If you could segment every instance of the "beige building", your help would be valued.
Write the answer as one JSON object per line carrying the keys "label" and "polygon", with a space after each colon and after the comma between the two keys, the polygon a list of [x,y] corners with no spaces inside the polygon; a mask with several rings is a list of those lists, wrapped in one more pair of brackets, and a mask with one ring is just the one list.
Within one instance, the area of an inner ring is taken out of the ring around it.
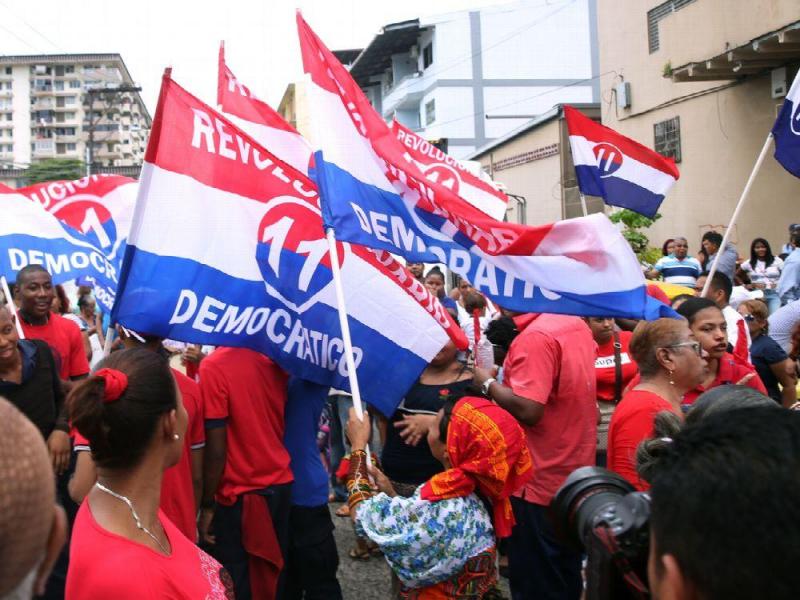
{"label": "beige building", "polygon": [[94,162],[96,167],[133,167],[142,163],[152,119],[137,91],[117,92],[116,88],[136,86],[120,54],[61,54],[50,55],[0,56],[0,179],[15,179],[10,172],[22,172],[34,161],[55,158],[72,158],[87,161],[90,136],[94,138]]}
{"label": "beige building", "polygon": [[[660,208],[663,218],[652,227],[649,234],[654,246],[678,234],[689,237],[691,253],[698,250],[701,234],[708,229],[724,230],[800,63],[800,4],[799,0],[600,0],[598,12],[602,110],[603,124],[677,159],[681,177]],[[787,224],[800,222],[800,180],[787,173],[772,157],[771,149],[731,237],[742,256],[749,255],[749,244],[754,237],[767,237],[775,251],[787,238]]]}
{"label": "beige building", "polygon": [[[582,215],[582,208],[569,146],[567,129],[563,111],[563,105],[559,104],[506,135],[477,150],[469,158],[480,162],[482,167],[510,196],[509,208],[507,216],[509,221],[534,225],[547,223]],[[593,120],[600,120],[599,104],[571,104]],[[589,213],[602,211],[605,207],[600,199],[587,197],[587,209]]]}

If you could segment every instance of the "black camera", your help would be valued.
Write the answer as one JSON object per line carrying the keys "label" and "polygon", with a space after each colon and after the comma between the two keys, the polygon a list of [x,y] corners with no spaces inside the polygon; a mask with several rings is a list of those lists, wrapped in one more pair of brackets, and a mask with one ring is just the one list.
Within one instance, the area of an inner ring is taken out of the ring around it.
{"label": "black camera", "polygon": [[550,507],[556,528],[563,540],[574,547],[584,549],[587,554],[586,577],[586,600],[603,600],[633,598],[650,598],[646,584],[649,537],[650,494],[635,491],[632,485],[617,474],[598,467],[582,467],[571,473],[554,497]]}

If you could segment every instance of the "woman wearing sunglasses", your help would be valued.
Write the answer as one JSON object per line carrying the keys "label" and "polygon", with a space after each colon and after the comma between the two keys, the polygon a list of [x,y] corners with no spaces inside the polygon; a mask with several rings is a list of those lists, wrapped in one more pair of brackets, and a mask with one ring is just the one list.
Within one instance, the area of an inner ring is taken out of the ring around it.
{"label": "woman wearing sunglasses", "polygon": [[750,351],[752,362],[760,378],[766,387],[768,396],[780,404],[788,408],[797,401],[797,381],[794,364],[780,345],[767,334],[768,328],[768,317],[769,311],[766,303],[761,300],[748,300],[739,305],[738,312],[744,317],[750,332],[752,343]]}
{"label": "woman wearing sunglasses", "polygon": [[608,468],[622,476],[641,492],[650,486],[637,475],[635,456],[639,443],[653,436],[654,417],[661,411],[670,411],[680,416],[682,396],[701,382],[707,371],[707,353],[695,338],[686,321],[674,319],[659,319],[651,322],[641,321],[637,326],[630,341],[629,350],[639,369],[640,380],[622,397],[614,412],[609,427],[607,452]]}

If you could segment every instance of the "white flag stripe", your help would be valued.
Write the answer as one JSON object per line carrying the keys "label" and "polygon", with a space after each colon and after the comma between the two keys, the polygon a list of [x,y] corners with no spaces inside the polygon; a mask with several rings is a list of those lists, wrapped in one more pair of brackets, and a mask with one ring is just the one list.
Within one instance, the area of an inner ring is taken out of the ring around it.
{"label": "white flag stripe", "polygon": [[[623,179],[649,190],[654,193],[665,195],[674,184],[675,180],[672,176],[650,166],[625,155],[622,164],[613,176]],[[593,149],[596,143],[581,136],[573,135],[569,136],[573,159],[575,165],[598,166],[598,161],[594,154]]]}

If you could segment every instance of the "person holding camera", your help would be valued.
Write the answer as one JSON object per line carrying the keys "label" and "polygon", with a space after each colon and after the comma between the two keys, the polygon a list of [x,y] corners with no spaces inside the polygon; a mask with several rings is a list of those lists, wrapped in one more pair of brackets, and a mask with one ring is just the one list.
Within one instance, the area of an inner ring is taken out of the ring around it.
{"label": "person holding camera", "polygon": [[758,407],[711,415],[678,433],[658,463],[652,479],[650,528],[651,534],[648,570],[651,594],[655,600],[750,600],[756,598],[780,600],[797,598],[797,567],[800,557],[795,535],[800,529],[800,479],[796,476],[800,469],[800,413],[770,407]]}
{"label": "person holding camera", "polygon": [[608,468],[622,476],[638,490],[647,490],[647,483],[638,476],[635,465],[635,454],[639,443],[652,435],[655,416],[662,411],[670,411],[681,416],[681,401],[685,393],[699,384],[707,372],[707,354],[691,332],[686,321],[674,319],[660,319],[653,321],[641,321],[634,331],[629,347],[632,355],[639,368],[640,380],[623,397],[612,416],[608,436]]}

